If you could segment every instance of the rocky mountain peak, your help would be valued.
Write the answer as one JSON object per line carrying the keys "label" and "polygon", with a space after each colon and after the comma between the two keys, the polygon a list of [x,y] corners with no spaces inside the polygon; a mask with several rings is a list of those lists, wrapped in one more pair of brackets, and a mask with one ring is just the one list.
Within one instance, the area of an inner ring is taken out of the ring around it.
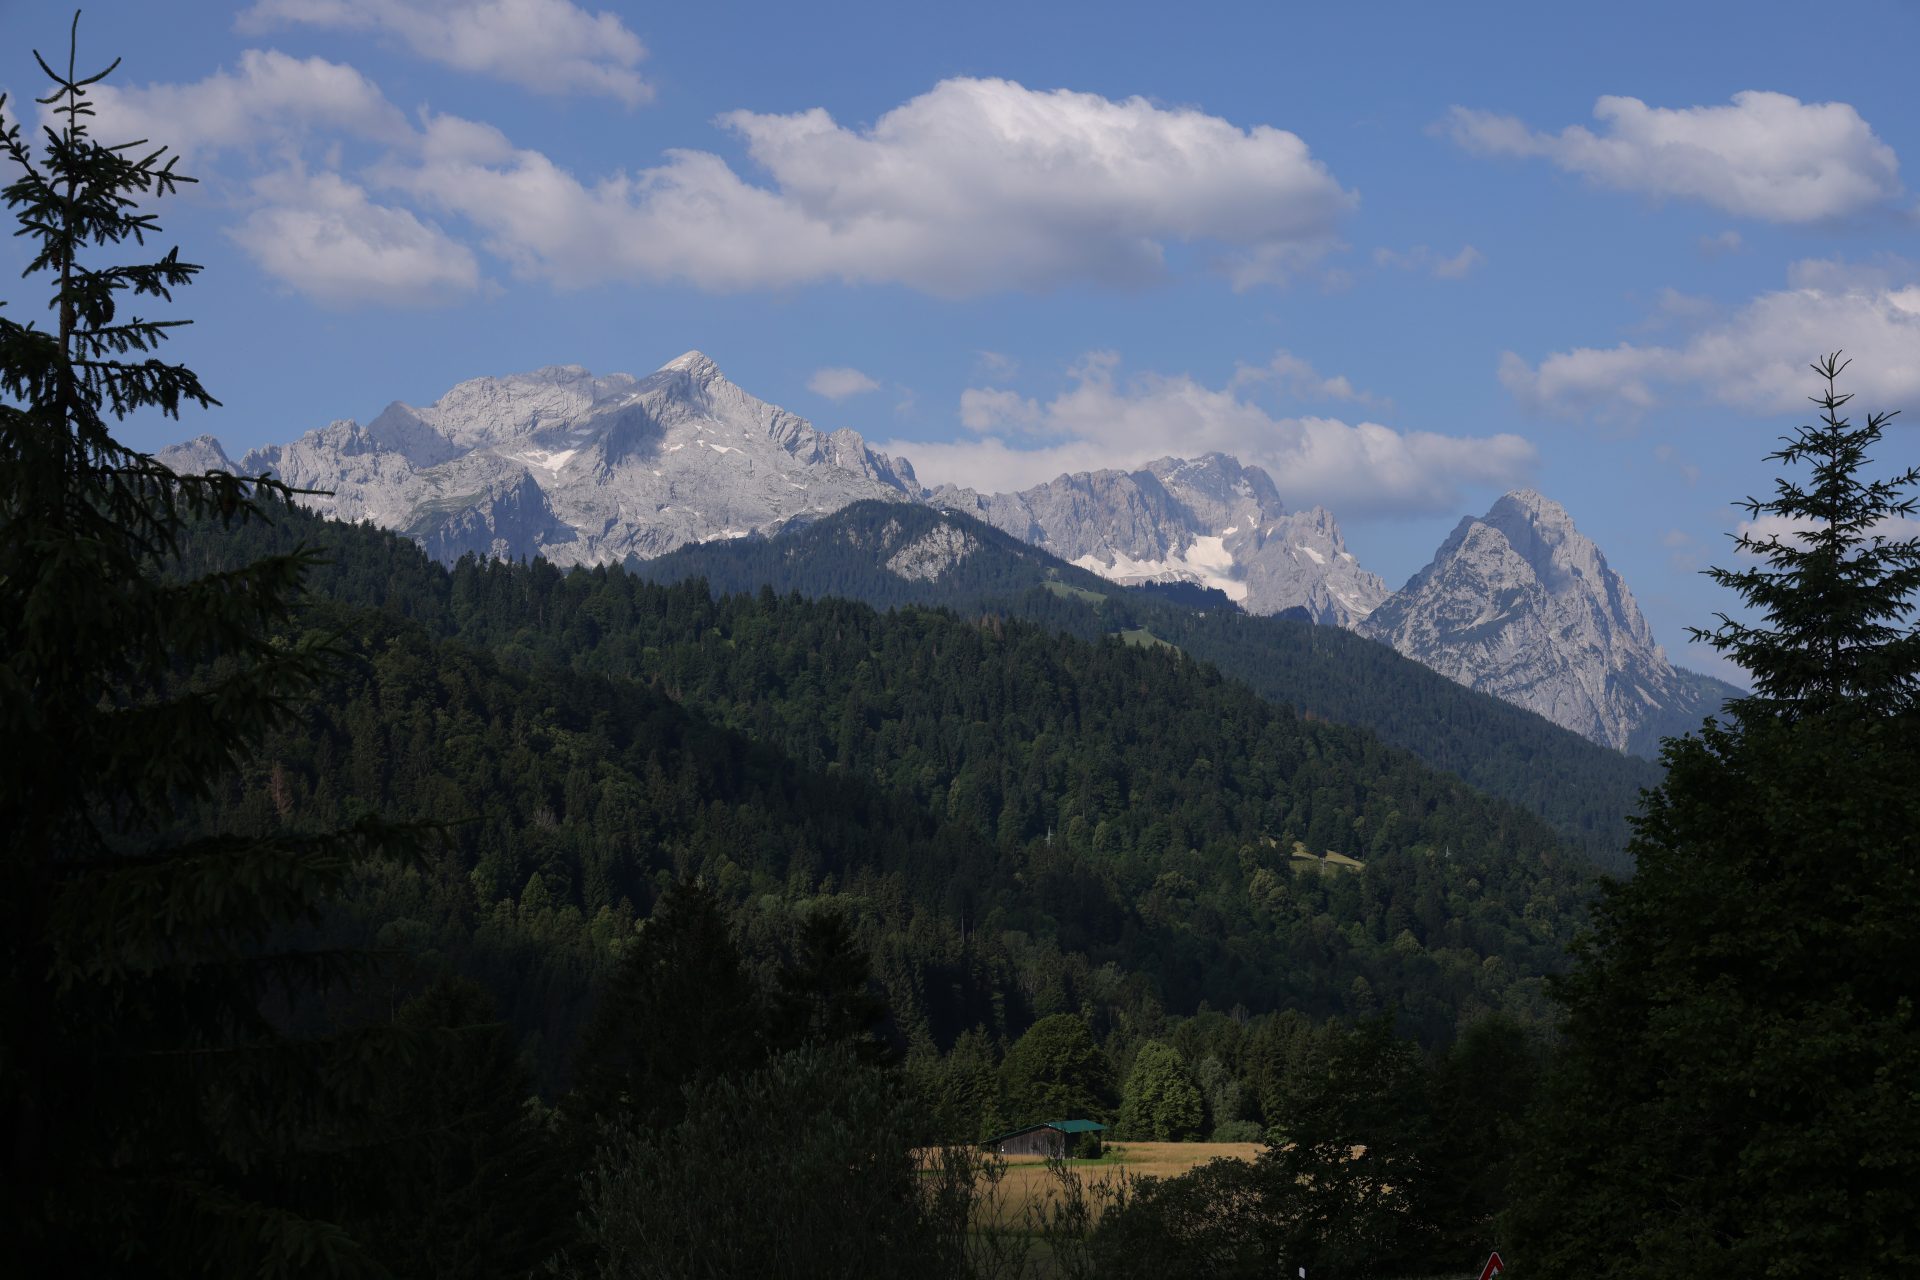
{"label": "rocky mountain peak", "polygon": [[690,381],[703,384],[724,377],[716,363],[699,350],[690,350],[660,367],[656,374],[675,373],[685,375]]}
{"label": "rocky mountain peak", "polygon": [[1321,509],[1293,515],[1286,510],[1267,471],[1217,452],[1190,459],[1161,457],[1134,471],[1106,470],[1068,474],[1018,493],[985,495],[944,486],[929,496],[934,503],[959,509],[1092,572],[1122,583],[1189,582],[1221,591],[1249,612],[1272,613],[1298,608],[1319,622],[1351,627],[1387,595],[1384,583],[1363,569],[1346,549],[1330,514]]}
{"label": "rocky mountain peak", "polygon": [[1624,582],[1559,504],[1528,489],[1501,496],[1483,517],[1462,519],[1431,561],[1369,617],[1360,629],[1461,683],[1503,697],[1598,741],[1624,750],[1650,718],[1693,695],[1695,681],[1676,670],[1658,645]]}
{"label": "rocky mountain peak", "polygon": [[[825,433],[788,411],[759,400],[727,380],[710,357],[693,350],[642,379],[626,374],[597,376],[580,365],[551,365],[529,372],[464,380],[423,408],[395,401],[367,425],[341,419],[289,443],[254,450],[238,469],[274,472],[294,485],[332,491],[314,504],[326,513],[405,531],[443,559],[471,551],[509,557],[541,555],[559,564],[600,563],[659,555],[690,541],[771,534],[796,519],[812,519],[864,498],[912,499],[920,495],[910,469],[868,449],[856,432]],[[176,447],[182,461],[209,455],[196,444]]]}
{"label": "rocky mountain peak", "polygon": [[174,471],[184,475],[202,474],[208,471],[234,471],[234,467],[218,440],[210,434],[203,434],[191,440],[162,449],[155,455],[157,460]]}

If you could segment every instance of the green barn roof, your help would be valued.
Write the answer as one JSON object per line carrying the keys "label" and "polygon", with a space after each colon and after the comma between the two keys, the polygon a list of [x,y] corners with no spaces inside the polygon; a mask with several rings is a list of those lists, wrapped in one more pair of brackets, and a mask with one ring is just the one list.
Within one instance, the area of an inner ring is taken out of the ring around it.
{"label": "green barn roof", "polygon": [[984,1140],[982,1146],[988,1146],[1039,1129],[1052,1129],[1065,1134],[1074,1134],[1101,1131],[1107,1127],[1103,1124],[1090,1120],[1078,1119],[1040,1122],[1023,1126]]}

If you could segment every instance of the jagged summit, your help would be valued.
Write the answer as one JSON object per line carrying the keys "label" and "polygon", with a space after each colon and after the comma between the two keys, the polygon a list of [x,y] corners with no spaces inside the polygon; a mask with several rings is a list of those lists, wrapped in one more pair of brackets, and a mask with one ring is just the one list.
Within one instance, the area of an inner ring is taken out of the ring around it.
{"label": "jagged summit", "polygon": [[[952,506],[1118,582],[1189,581],[1220,589],[1252,612],[1302,608],[1321,621],[1353,626],[1385,595],[1384,586],[1347,552],[1331,515],[1322,509],[1288,513],[1268,473],[1221,453],[1156,459],[1137,470],[1073,474],[1017,494],[984,494],[948,487],[927,494],[907,461],[875,452],[851,429],[826,431],[739,388],[703,351],[690,349],[644,377],[596,374],[576,363],[461,381],[427,406],[392,402],[370,423],[340,419],[287,444],[251,451],[236,469],[273,472],[295,485],[332,492],[315,503],[327,513],[406,531],[442,560],[472,552],[514,558],[540,555],[563,565],[655,557],[688,542],[765,535],[869,497]],[[210,438],[170,450],[183,470],[232,465]]]}
{"label": "jagged summit", "polygon": [[1360,630],[1464,684],[1495,694],[1602,743],[1623,749],[1644,745],[1646,726],[1709,711],[1702,678],[1672,666],[1624,582],[1558,503],[1530,490],[1516,490],[1500,497],[1483,517],[1463,519],[1427,564],[1368,618]]}
{"label": "jagged summit", "polygon": [[[566,364],[460,382],[425,407],[394,401],[368,424],[343,419],[231,462],[217,440],[203,436],[159,455],[178,470],[270,471],[301,488],[331,491],[313,502],[326,513],[402,530],[443,561],[468,553],[510,558],[542,556],[562,565],[648,560],[692,542],[769,536],[869,498],[953,508],[1117,583],[1188,582],[1219,590],[1250,613],[1302,610],[1315,621],[1361,630],[1459,681],[1527,707],[1599,741],[1643,751],[1660,728],[1683,727],[1727,688],[1671,666],[1624,584],[1560,504],[1528,488],[1505,493],[1482,516],[1463,519],[1430,562],[1397,594],[1359,565],[1326,509],[1287,510],[1272,475],[1223,453],[1158,458],[1136,469],[1076,472],[1013,494],[922,488],[909,463],[875,451],[853,430],[827,431],[738,387],[705,352],[690,350],[642,378]],[[915,574],[964,558],[964,543],[935,539],[900,562]]]}
{"label": "jagged summit", "polygon": [[699,350],[690,350],[661,366],[655,376],[672,372],[683,373],[695,380],[707,381],[724,376],[713,360]]}
{"label": "jagged summit", "polygon": [[[441,560],[471,552],[502,557],[543,556],[560,564],[603,563],[654,556],[690,541],[771,534],[795,519],[812,518],[868,496],[910,501],[920,493],[910,469],[870,450],[853,431],[827,432],[734,386],[707,355],[691,350],[643,379],[622,373],[600,376],[577,364],[550,365],[528,372],[463,380],[426,407],[393,402],[367,425],[340,419],[289,443],[251,451],[236,467],[243,472],[271,471],[297,486],[332,491],[313,502],[323,512],[405,531]],[[181,468],[211,455],[197,441],[168,452]]]}
{"label": "jagged summit", "polygon": [[1122,583],[1189,582],[1220,590],[1249,612],[1270,613],[1301,607],[1316,621],[1352,627],[1386,595],[1385,584],[1362,568],[1346,548],[1331,514],[1321,508],[1289,514],[1269,474],[1216,451],[1193,459],[1159,458],[1134,471],[1106,470],[1065,475],[1016,494],[989,494],[943,486],[932,500],[962,510],[1095,573]]}

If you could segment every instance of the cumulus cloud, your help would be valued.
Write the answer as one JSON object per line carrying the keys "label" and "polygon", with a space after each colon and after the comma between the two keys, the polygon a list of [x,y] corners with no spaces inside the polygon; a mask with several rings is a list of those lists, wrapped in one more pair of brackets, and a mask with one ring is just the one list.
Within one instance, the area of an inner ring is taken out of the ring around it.
{"label": "cumulus cloud", "polygon": [[825,398],[837,401],[879,389],[880,384],[865,373],[851,367],[825,367],[815,371],[806,384],[809,390]]}
{"label": "cumulus cloud", "polygon": [[[1805,535],[1823,527],[1823,522],[1809,518],[1766,514],[1739,522],[1732,536],[1753,546],[1754,550],[1738,550],[1737,554],[1746,559],[1763,559],[1765,548],[1777,542],[1782,545],[1805,547]],[[1867,536],[1889,542],[1903,542],[1920,538],[1920,519],[1890,515],[1868,529]]]}
{"label": "cumulus cloud", "polygon": [[731,111],[717,122],[739,136],[773,185],[756,186],[711,152],[677,150],[656,167],[584,181],[486,125],[444,116],[428,120],[418,163],[389,165],[385,180],[470,221],[523,272],[571,287],[611,279],[677,279],[718,292],[826,281],[901,284],[948,297],[1076,282],[1130,287],[1162,277],[1169,244],[1192,244],[1214,253],[1237,286],[1276,281],[1330,250],[1339,221],[1356,203],[1294,133],[1263,125],[1245,129],[1195,110],[1065,91],[1035,91],[1005,80],[954,79],[885,113],[869,129],[848,129],[817,108],[787,116]]}
{"label": "cumulus cloud", "polygon": [[963,425],[974,432],[1030,431],[1038,428],[1045,422],[1045,415],[1038,403],[1013,391],[999,388],[967,388],[960,395],[960,417]]}
{"label": "cumulus cloud", "polygon": [[1682,341],[1665,345],[1620,344],[1610,348],[1579,348],[1550,355],[1533,365],[1511,351],[1502,356],[1498,376],[1515,397],[1534,410],[1574,416],[1633,417],[1662,403],[1678,389],[1738,408],[1769,413],[1802,409],[1813,386],[1810,361],[1837,348],[1854,360],[1846,384],[1864,403],[1891,409],[1920,404],[1920,268],[1897,260],[1869,266],[1813,259],[1793,265],[1786,289],[1761,295],[1727,318],[1701,326]]}
{"label": "cumulus cloud", "polygon": [[296,140],[323,133],[400,143],[412,135],[405,119],[374,84],[353,68],[317,57],[298,59],[271,49],[242,52],[237,70],[221,70],[197,82],[120,88],[104,83],[92,87],[97,109],[96,136],[109,142],[144,137],[187,158]]}
{"label": "cumulus cloud", "polygon": [[1275,417],[1231,387],[1213,389],[1185,375],[1144,374],[1122,380],[1113,353],[1094,353],[1072,372],[1068,389],[1044,404],[1001,390],[972,389],[962,397],[962,418],[982,439],[947,443],[891,442],[884,448],[909,454],[923,479],[989,490],[1017,489],[1046,481],[1063,472],[1135,467],[1163,455],[1193,456],[1217,449],[1268,469],[1284,498],[1295,505],[1326,504],[1345,515],[1437,513],[1458,510],[1467,486],[1509,486],[1524,479],[1537,460],[1533,445],[1518,436],[1456,437],[1325,417]]}
{"label": "cumulus cloud", "polygon": [[419,56],[464,71],[491,76],[544,94],[600,94],[633,106],[650,100],[654,91],[635,69],[647,54],[643,42],[612,12],[591,13],[566,0],[259,0],[237,20],[241,31],[255,33],[286,25],[375,31],[398,39]]}
{"label": "cumulus cloud", "polygon": [[1345,375],[1322,376],[1309,361],[1282,348],[1266,363],[1259,365],[1240,364],[1229,386],[1235,389],[1260,384],[1270,385],[1287,398],[1304,401],[1338,401],[1374,405],[1384,402],[1369,392],[1356,388]]}
{"label": "cumulus cloud", "polygon": [[292,172],[266,177],[255,184],[256,193],[264,203],[229,233],[267,274],[325,305],[344,306],[368,303],[405,306],[430,305],[470,296],[481,286],[480,269],[471,251],[407,210],[373,203],[365,190],[336,174]]}
{"label": "cumulus cloud", "polygon": [[1375,266],[1427,273],[1438,279],[1456,280],[1464,278],[1485,261],[1484,255],[1473,245],[1465,245],[1453,255],[1443,257],[1422,243],[1404,252],[1383,247],[1374,250]]}
{"label": "cumulus cloud", "polygon": [[1514,117],[1455,106],[1439,127],[1458,144],[1477,154],[1540,158],[1603,185],[1653,196],[1695,200],[1737,215],[1778,222],[1803,223],[1846,215],[1882,204],[1901,193],[1897,157],[1849,103],[1805,103],[1782,93],[1747,91],[1735,94],[1730,105],[1658,108],[1632,97],[1602,96],[1593,108],[1599,132],[1574,124],[1555,134],[1536,132]]}

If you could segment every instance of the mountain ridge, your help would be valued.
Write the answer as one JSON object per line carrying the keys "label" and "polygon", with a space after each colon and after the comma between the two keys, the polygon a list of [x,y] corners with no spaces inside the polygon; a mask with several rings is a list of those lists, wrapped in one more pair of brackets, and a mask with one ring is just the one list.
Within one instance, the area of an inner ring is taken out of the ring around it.
{"label": "mountain ridge", "polygon": [[[1374,638],[1464,684],[1493,693],[1614,748],[1652,754],[1663,734],[1693,727],[1734,689],[1666,661],[1625,585],[1559,506],[1529,489],[1503,495],[1484,516],[1464,518],[1428,566],[1393,593],[1347,549],[1332,513],[1319,507],[1288,511],[1270,474],[1223,453],[1159,458],[1134,469],[1071,473],[1011,494],[921,484],[908,461],[875,451],[850,429],[829,432],[736,386],[706,354],[690,350],[643,378],[558,364],[500,378],[466,379],[423,408],[394,401],[366,425],[339,419],[288,443],[250,450],[236,464],[210,435],[161,451],[160,460],[181,470],[268,472],[309,491],[316,511],[400,531],[444,564],[468,554],[497,559],[544,558],[560,566],[635,563],[713,540],[768,539],[868,499],[958,511],[1109,581],[1217,591],[1249,613],[1290,614]],[[912,553],[929,575],[958,546]]]}

